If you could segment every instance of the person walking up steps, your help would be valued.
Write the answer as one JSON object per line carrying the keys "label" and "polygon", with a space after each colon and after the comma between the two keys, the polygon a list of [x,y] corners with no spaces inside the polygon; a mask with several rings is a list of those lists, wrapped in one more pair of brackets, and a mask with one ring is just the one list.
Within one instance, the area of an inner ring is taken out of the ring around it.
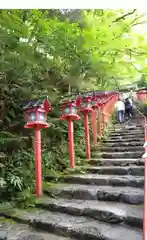
{"label": "person walking up steps", "polygon": [[132,102],[131,98],[126,98],[125,101],[125,112],[128,118],[131,118],[132,116]]}
{"label": "person walking up steps", "polygon": [[119,98],[115,105],[115,107],[117,115],[118,120],[120,123],[124,122],[125,107],[125,105],[123,101]]}

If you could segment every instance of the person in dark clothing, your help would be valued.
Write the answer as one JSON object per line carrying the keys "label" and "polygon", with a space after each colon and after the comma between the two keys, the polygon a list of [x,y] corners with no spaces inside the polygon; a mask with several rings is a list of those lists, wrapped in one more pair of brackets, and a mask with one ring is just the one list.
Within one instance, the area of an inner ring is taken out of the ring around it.
{"label": "person in dark clothing", "polygon": [[132,117],[132,100],[131,102],[129,98],[126,98],[125,101],[125,112],[127,117],[130,118]]}

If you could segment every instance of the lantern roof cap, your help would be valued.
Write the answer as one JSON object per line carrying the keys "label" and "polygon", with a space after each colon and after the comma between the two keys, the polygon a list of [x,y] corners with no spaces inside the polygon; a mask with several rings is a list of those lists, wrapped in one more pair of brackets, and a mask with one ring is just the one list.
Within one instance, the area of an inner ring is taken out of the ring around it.
{"label": "lantern roof cap", "polygon": [[44,105],[45,101],[47,101],[49,105],[49,102],[47,98],[40,98],[40,99],[26,100],[22,101],[22,106],[23,110],[32,109],[30,108],[40,107],[43,103]]}
{"label": "lantern roof cap", "polygon": [[147,88],[139,88],[141,89],[137,89],[136,92],[142,91],[146,91],[147,89]]}
{"label": "lantern roof cap", "polygon": [[65,106],[63,105],[67,106],[71,105],[76,104],[76,103],[75,99],[71,100],[72,99],[60,102],[59,106],[60,105],[61,106]]}
{"label": "lantern roof cap", "polygon": [[117,91],[108,91],[110,90],[106,91],[98,90],[95,90],[91,91],[79,94],[83,97],[89,97],[94,95],[97,96],[97,95],[102,96],[108,94],[113,94],[111,93],[115,94],[119,92]]}
{"label": "lantern roof cap", "polygon": [[84,98],[93,97],[93,96],[101,98],[101,97],[106,96],[110,94],[116,94],[119,92],[115,90],[110,91],[112,90],[103,91],[105,90],[91,90],[93,91],[88,91],[84,92],[72,93],[73,94],[69,95],[70,94],[62,96],[61,99],[60,104],[62,104],[64,102],[68,102],[75,101],[75,100],[80,98],[82,100]]}

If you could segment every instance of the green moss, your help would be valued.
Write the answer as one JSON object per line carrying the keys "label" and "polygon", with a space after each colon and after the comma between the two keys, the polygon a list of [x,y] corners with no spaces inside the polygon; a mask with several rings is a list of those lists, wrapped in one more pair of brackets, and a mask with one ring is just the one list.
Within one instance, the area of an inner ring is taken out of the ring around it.
{"label": "green moss", "polygon": [[12,211],[14,207],[14,203],[10,202],[3,202],[5,203],[1,203],[0,206],[0,212],[2,213],[8,211]]}
{"label": "green moss", "polygon": [[[21,216],[19,217],[23,216],[29,212],[30,214],[30,212],[32,213],[38,211],[38,209],[36,207],[32,208],[33,207],[26,209],[15,208],[7,209],[3,209],[2,213],[6,214],[8,217],[12,217],[13,218],[15,216]],[[3,219],[8,222],[8,221],[14,223],[12,222],[16,223],[12,220],[10,219],[12,218],[8,218],[2,217],[1,216],[0,221],[3,222]]]}
{"label": "green moss", "polygon": [[8,220],[8,218],[0,217],[0,223],[5,223],[5,222],[13,224],[17,223],[16,222],[9,218]]}
{"label": "green moss", "polygon": [[47,191],[46,190],[55,188],[60,186],[60,183],[48,182],[43,182],[43,191]]}

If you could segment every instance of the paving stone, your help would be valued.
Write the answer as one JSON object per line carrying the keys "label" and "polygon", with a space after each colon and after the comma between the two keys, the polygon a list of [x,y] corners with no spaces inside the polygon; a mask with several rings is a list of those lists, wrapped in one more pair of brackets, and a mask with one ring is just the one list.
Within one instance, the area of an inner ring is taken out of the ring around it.
{"label": "paving stone", "polygon": [[38,235],[34,233],[35,234],[31,233],[27,233],[23,234],[23,236],[21,236],[16,240],[44,240],[44,237],[40,235]]}
{"label": "paving stone", "polygon": [[99,153],[101,152],[96,152],[92,153],[92,157],[95,158],[93,157],[108,158],[112,158],[110,159],[116,158],[114,159],[119,158],[117,159],[122,158],[120,159],[125,158],[123,159],[128,158],[142,158],[142,156],[144,153],[144,148],[142,151],[122,152],[105,152]]}
{"label": "paving stone", "polygon": [[101,157],[106,158],[104,157],[109,158],[124,158],[124,159],[129,157],[130,158],[141,158],[144,153],[144,149],[141,151],[123,152],[112,152],[106,153],[108,152],[103,152],[101,155]]}
{"label": "paving stone", "polygon": [[116,141],[107,141],[109,142],[105,142],[102,146],[103,147],[124,147],[122,146],[127,147],[128,147],[128,148],[133,146],[134,147],[139,146],[143,147],[144,143],[144,141],[138,142],[134,141],[133,143],[133,141],[129,142],[131,141],[128,142],[124,141],[122,142],[118,141],[120,142]]}
{"label": "paving stone", "polygon": [[105,143],[113,143],[117,142],[118,144],[122,142],[129,142],[131,144],[133,142],[143,142],[144,144],[144,138],[138,138],[140,137],[136,138],[126,138],[128,139],[120,138],[115,138],[103,139],[102,142]]}
{"label": "paving stone", "polygon": [[119,130],[115,131],[117,130],[110,131],[111,136],[114,135],[126,135],[130,134],[135,135],[133,134],[138,135],[136,134],[140,133],[144,134],[144,128],[139,128],[141,129],[136,128],[138,129],[131,129],[133,130],[129,129],[124,129],[126,130],[122,129]]}
{"label": "paving stone", "polygon": [[140,139],[144,140],[144,133],[142,134],[140,133],[139,135],[139,133],[135,135],[130,134],[126,135],[119,135],[117,136],[113,135],[115,136],[110,136],[109,139],[112,140],[110,139],[114,140],[113,139],[119,140],[123,139],[127,141],[129,139],[134,139],[132,138],[136,139]]}
{"label": "paving stone", "polygon": [[118,127],[115,125],[114,128],[112,128],[108,129],[112,132],[126,132],[130,131],[128,132],[137,131],[144,131],[144,129],[143,125],[137,125],[139,126],[133,125],[135,126],[129,125],[125,125],[123,128],[122,126]]}
{"label": "paving stone", "polygon": [[118,146],[113,146],[113,149],[112,146],[109,146],[105,145],[101,147],[100,146],[100,151],[103,152],[129,152],[134,151],[134,147],[135,147],[135,151],[141,151],[143,152],[144,150],[143,145],[137,146],[120,146],[116,145]]}
{"label": "paving stone", "polygon": [[7,240],[8,239],[7,236],[7,232],[5,231],[1,231],[0,229],[0,240]]}
{"label": "paving stone", "polygon": [[140,138],[144,139],[145,134],[143,133],[145,132],[140,133],[142,132],[138,132],[137,134],[127,133],[121,134],[117,133],[109,135],[110,139],[113,138],[120,138],[124,139],[129,138],[136,138],[140,137]]}
{"label": "paving stone", "polygon": [[94,158],[96,159],[92,159],[88,162],[90,166],[91,165],[104,166],[127,166],[134,165],[143,166],[144,164],[144,160],[142,159],[126,159],[128,158],[122,159],[112,159],[108,158],[102,159],[98,159]]}
{"label": "paving stone", "polygon": [[85,168],[88,172],[95,173],[103,174],[116,175],[131,175],[140,176],[144,176],[144,166],[98,166],[96,167],[85,167]]}
{"label": "paving stone", "polygon": [[[5,237],[6,234],[7,239],[8,240],[75,240],[72,238],[65,238],[61,236],[59,236],[52,234],[44,232],[38,231],[35,229],[25,224],[18,223],[13,221],[13,223],[4,221],[3,223],[1,219],[0,228],[0,236],[3,237],[1,236]],[[6,238],[0,238],[2,239],[0,240],[5,240]]]}
{"label": "paving stone", "polygon": [[98,220],[94,220],[88,217],[70,216],[72,215],[55,212],[44,211],[40,210],[42,211],[37,211],[34,213],[30,213],[30,212],[23,215],[17,216],[17,218],[29,223],[34,226],[38,229],[43,230],[49,232],[51,232],[68,237],[76,237],[77,239],[96,240],[124,240],[124,235],[125,237],[126,235],[129,240],[142,240],[142,231],[139,229],[134,228],[116,224],[115,223],[111,224],[103,222]]}
{"label": "paving stone", "polygon": [[69,183],[75,183],[92,185],[103,186],[109,185],[114,186],[129,186],[139,188],[143,188],[144,184],[144,177],[137,176],[123,175],[125,176],[113,175],[109,175],[91,174],[76,175],[78,174],[70,176],[69,176],[63,179],[64,182]]}
{"label": "paving stone", "polygon": [[54,189],[50,188],[44,192],[50,196],[56,196],[58,197],[71,199],[72,198],[76,199],[91,200],[112,201],[123,202],[131,204],[142,204],[144,200],[144,194],[143,189],[130,187],[124,186],[126,187],[103,186],[89,185],[91,186],[87,185],[81,184],[83,185],[77,184],[61,184],[55,188]]}
{"label": "paving stone", "polygon": [[122,203],[107,202],[95,201],[76,200],[74,199],[71,200],[67,199],[57,199],[47,198],[45,197],[40,199],[37,205],[39,207],[49,210],[62,213],[67,213],[72,215],[81,216],[85,216],[89,217],[106,222],[113,223],[118,223],[123,222],[133,226],[142,227],[143,215],[143,205],[130,205]]}

